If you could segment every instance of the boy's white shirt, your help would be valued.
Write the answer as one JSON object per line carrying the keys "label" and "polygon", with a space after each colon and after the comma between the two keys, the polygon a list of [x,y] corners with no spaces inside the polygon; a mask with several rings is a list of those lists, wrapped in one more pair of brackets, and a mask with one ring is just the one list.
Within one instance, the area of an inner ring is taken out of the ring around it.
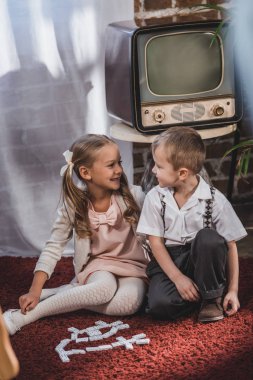
{"label": "boy's white shirt", "polygon": [[[65,247],[69,240],[74,236],[74,252],[73,263],[76,276],[83,268],[89,259],[90,251],[90,238],[78,238],[73,228],[74,212],[70,207],[66,208],[64,205],[57,210],[58,215],[53,225],[50,238],[47,242],[36,264],[34,272],[41,271],[47,273],[49,279],[50,278],[58,261],[59,261],[63,253]],[[140,186],[129,185],[131,192],[140,208],[142,208],[145,195]],[[120,208],[123,213],[127,207],[122,197],[118,195],[116,198]],[[133,225],[133,229],[136,234],[136,229]]]}
{"label": "boy's white shirt", "polygon": [[[203,228],[203,216],[205,212],[206,200],[213,198],[210,190],[210,185],[207,184],[202,177],[199,176],[199,183],[195,191],[180,210],[173,196],[174,191],[170,188],[163,188],[157,186],[150,190],[145,199],[140,219],[137,228],[137,233],[160,237],[165,237],[165,246],[183,245],[193,240],[199,230]],[[224,237],[227,242],[240,239],[247,235],[247,233],[229,201],[226,198],[221,192],[215,189],[212,216],[214,227],[219,234]],[[164,218],[165,220],[165,231],[162,216],[161,196],[166,205]]]}

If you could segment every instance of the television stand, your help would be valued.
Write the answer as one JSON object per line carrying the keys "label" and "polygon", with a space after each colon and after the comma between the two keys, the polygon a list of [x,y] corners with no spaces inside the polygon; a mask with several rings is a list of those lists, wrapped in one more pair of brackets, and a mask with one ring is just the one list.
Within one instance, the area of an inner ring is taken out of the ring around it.
{"label": "television stand", "polygon": [[[114,138],[120,140],[129,142],[142,143],[152,143],[157,135],[145,135],[139,132],[134,128],[122,122],[114,123],[110,128],[110,135]],[[234,145],[238,144],[240,139],[240,134],[236,124],[232,124],[223,127],[198,130],[198,132],[203,139],[209,139],[221,137],[229,134],[234,133]],[[236,164],[237,150],[232,152],[227,190],[227,198],[231,201],[233,190],[234,180],[236,168]]]}

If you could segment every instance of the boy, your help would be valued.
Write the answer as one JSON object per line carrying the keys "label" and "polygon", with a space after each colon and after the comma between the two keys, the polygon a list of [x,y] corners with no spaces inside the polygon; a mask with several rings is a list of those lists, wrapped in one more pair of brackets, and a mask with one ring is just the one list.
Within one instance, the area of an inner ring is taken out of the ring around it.
{"label": "boy", "polygon": [[224,316],[224,311],[227,316],[234,315],[240,307],[238,296],[238,283],[239,271],[236,241],[247,235],[245,230],[230,204],[223,194],[206,183],[199,175],[205,159],[205,146],[200,136],[194,129],[187,127],[172,127],[158,136],[152,144],[152,152],[155,164],[153,171],[157,178],[159,185],[149,191],[146,197],[138,226],[137,233],[147,234],[153,255],[152,259],[148,265],[147,271],[150,281],[148,296],[148,311],[154,318],[174,320],[193,311],[201,300],[201,306],[198,318],[199,322],[208,322],[221,320]]}

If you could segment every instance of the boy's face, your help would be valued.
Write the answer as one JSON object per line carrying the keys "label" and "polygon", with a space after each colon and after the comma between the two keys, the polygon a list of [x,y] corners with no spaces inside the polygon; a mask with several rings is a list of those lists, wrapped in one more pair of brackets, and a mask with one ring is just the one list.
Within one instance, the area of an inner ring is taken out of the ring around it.
{"label": "boy's face", "polygon": [[155,164],[155,165],[151,171],[155,174],[158,181],[160,187],[175,187],[180,179],[180,169],[175,171],[171,163],[167,160],[165,151],[163,145],[159,145],[153,153],[153,157]]}

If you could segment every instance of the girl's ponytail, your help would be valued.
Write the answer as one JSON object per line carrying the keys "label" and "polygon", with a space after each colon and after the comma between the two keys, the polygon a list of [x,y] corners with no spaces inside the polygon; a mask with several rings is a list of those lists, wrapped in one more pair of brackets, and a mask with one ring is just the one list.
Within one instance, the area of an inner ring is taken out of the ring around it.
{"label": "girl's ponytail", "polygon": [[62,187],[62,193],[63,203],[65,203],[71,208],[75,211],[75,215],[73,224],[78,237],[83,238],[90,237],[92,234],[90,228],[88,214],[88,204],[89,200],[87,196],[87,192],[82,189],[78,188],[74,183],[72,176],[73,175],[70,165],[65,172],[63,176]]}

